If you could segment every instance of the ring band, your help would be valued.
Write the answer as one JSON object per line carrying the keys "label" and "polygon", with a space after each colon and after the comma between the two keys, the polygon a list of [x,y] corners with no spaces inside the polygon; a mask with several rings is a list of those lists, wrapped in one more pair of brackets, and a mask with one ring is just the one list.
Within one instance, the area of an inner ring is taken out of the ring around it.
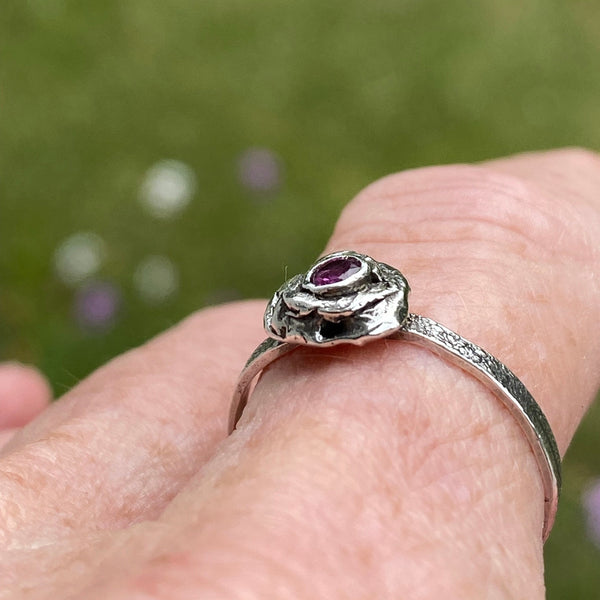
{"label": "ring band", "polygon": [[525,386],[511,370],[489,353],[433,320],[408,312],[408,282],[399,271],[370,257],[351,251],[341,251],[323,257],[306,273],[291,278],[276,292],[267,307],[264,319],[265,329],[270,337],[260,344],[252,354],[241,373],[232,400],[229,421],[229,433],[233,432],[246,404],[253,382],[263,369],[282,356],[304,345],[327,346],[343,343],[364,344],[371,340],[381,338],[401,340],[418,345],[434,352],[474,376],[496,395],[520,425],[535,456],[543,484],[545,500],[543,539],[547,539],[555,518],[561,486],[561,462],[555,439],[546,417]]}

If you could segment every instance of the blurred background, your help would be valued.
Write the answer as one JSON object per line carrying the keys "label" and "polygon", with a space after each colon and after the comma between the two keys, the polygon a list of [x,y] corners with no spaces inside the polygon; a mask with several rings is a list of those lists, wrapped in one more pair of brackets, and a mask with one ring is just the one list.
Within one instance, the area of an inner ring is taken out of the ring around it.
{"label": "blurred background", "polygon": [[[370,181],[396,170],[436,163],[479,160],[520,151],[575,144],[600,149],[600,3],[595,0],[368,0],[301,0],[292,3],[263,0],[196,2],[189,0],[3,0],[0,15],[0,358],[35,363],[48,375],[58,396],[108,358],[140,343],[197,308],[230,299],[268,296],[286,275],[303,271],[321,250],[343,205]],[[546,549],[548,599],[598,597],[600,585],[600,410],[598,406],[587,418],[565,461],[565,487],[557,523]]]}

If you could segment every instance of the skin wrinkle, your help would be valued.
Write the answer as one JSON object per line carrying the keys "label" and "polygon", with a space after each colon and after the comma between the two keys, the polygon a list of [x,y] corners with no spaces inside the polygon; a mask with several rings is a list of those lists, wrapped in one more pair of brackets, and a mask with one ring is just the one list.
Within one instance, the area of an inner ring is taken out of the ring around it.
{"label": "skin wrinkle", "polygon": [[[395,234],[386,240],[374,240],[374,235],[366,234],[341,240],[339,246],[343,249],[369,246],[376,248],[395,247],[401,242],[406,253],[412,255],[426,251],[428,255],[428,262],[435,259],[439,259],[445,262],[451,259],[463,259],[466,251],[473,261],[487,261],[489,255],[498,256],[499,252],[506,252],[506,244],[489,239],[483,243],[479,237],[451,236],[446,240],[440,238],[433,242],[427,239],[417,241],[413,240],[402,240]],[[525,244],[518,247],[513,246],[514,254],[518,257],[525,259]],[[404,274],[407,268],[402,265],[398,265]],[[548,259],[544,264],[551,265],[556,264]]]}
{"label": "skin wrinkle", "polygon": [[[429,517],[428,526],[421,527],[426,531],[440,527],[450,530],[472,513],[482,509],[481,504],[496,503],[498,496],[504,496],[506,491],[515,486],[519,478],[507,477],[499,473],[498,464],[493,460],[482,464],[479,459],[474,460],[468,451],[474,447],[471,441],[465,439],[451,445],[450,454],[440,450],[445,445],[431,444],[427,450],[425,463],[419,471],[412,473],[408,502],[414,498],[415,508],[422,514],[427,505],[422,503],[428,499],[435,499],[431,509],[427,513]],[[514,465],[518,464],[519,476],[521,471],[536,473],[537,469],[531,456],[525,454],[531,452],[524,441],[513,435],[510,441],[511,453],[514,445],[521,450],[515,453]],[[473,481],[473,473],[477,473],[477,485],[471,488],[465,488],[462,497],[463,501],[456,502],[456,487],[464,482]],[[444,497],[453,510],[442,515],[435,511],[435,504],[444,504]],[[505,440],[504,428],[509,424],[505,422],[498,433],[499,439]],[[459,466],[439,469],[451,456],[451,464]],[[482,434],[480,442],[486,445],[490,441]],[[536,495],[541,498],[541,482]],[[522,464],[527,465],[526,469],[521,468]],[[541,527],[541,512],[539,522]],[[474,438],[475,443],[480,443]]]}
{"label": "skin wrinkle", "polygon": [[[510,176],[498,175],[507,179],[506,188],[498,189],[493,183],[498,174],[479,167],[465,167],[492,176],[492,186],[487,179],[485,184],[466,181],[455,186],[449,185],[442,179],[443,186],[436,185],[429,191],[437,199],[444,193],[460,191],[460,197],[448,193],[448,198],[434,202],[407,203],[405,199],[411,192],[401,188],[408,172],[390,176],[395,192],[391,195],[379,196],[376,189],[371,192],[369,187],[344,209],[333,237],[343,239],[346,231],[350,230],[357,241],[361,241],[354,214],[366,212],[370,217],[363,226],[382,231],[381,224],[392,222],[405,224],[403,228],[407,235],[395,238],[396,242],[414,242],[414,233],[423,231],[423,225],[436,224],[442,233],[454,224],[453,234],[461,234],[456,228],[472,223],[504,229],[521,239],[529,246],[545,249],[549,256],[561,258],[568,251],[569,257],[578,261],[589,261],[591,252],[596,250],[595,245],[587,243],[575,245],[571,243],[557,249],[556,231],[567,233],[565,222],[571,223],[568,230],[573,239],[577,239],[572,230],[585,231],[580,215],[563,202],[556,202],[546,198],[542,202],[539,195],[520,180]],[[434,235],[422,233],[424,240],[436,240],[439,236],[434,228]],[[456,171],[454,166],[435,169]],[[581,223],[581,227],[574,227],[574,223]],[[365,212],[364,204],[368,204],[369,209]],[[381,235],[371,237],[382,240]],[[553,240],[549,244],[549,234]],[[487,239],[483,235],[479,241]],[[442,235],[441,240],[447,239]]]}
{"label": "skin wrinkle", "polygon": [[[489,195],[512,200],[524,205],[529,210],[532,205],[536,206],[543,216],[557,223],[553,210],[544,210],[546,202],[536,203],[540,199],[549,197],[559,201],[558,205],[565,215],[570,206],[564,202],[564,195],[556,196],[556,188],[542,185],[547,179],[531,179],[530,172],[522,173],[517,177],[514,172],[515,160],[507,160],[509,168],[505,168],[504,160],[500,159],[479,165],[470,165],[466,164],[438,166],[415,169],[393,174],[376,181],[362,191],[346,210],[352,209],[355,202],[371,197],[377,201],[382,200],[391,201],[390,205],[394,206],[401,200],[406,213],[410,215],[414,209],[423,209],[423,197],[428,197],[427,205],[437,210],[442,207],[459,215],[456,204],[449,204],[446,198],[437,201],[441,193],[460,192],[459,198],[466,195],[465,189],[485,194],[475,194],[476,198],[483,199]],[[590,194],[582,195],[578,187],[574,198],[585,201],[586,205],[594,209],[594,213],[597,217],[597,206],[589,202]],[[425,176],[429,176],[430,185],[422,187],[418,186],[409,187],[414,179],[421,183]],[[420,197],[419,202],[411,204],[407,201],[413,196]],[[570,210],[569,216],[579,216]],[[517,213],[522,209],[519,205]]]}
{"label": "skin wrinkle", "polygon": [[[410,198],[414,196],[421,197],[440,191],[462,191],[466,189],[483,189],[518,198],[529,200],[524,192],[530,182],[525,183],[523,178],[508,174],[496,169],[493,162],[490,166],[467,164],[439,165],[407,170],[382,177],[362,190],[356,198],[367,197],[371,196],[394,201],[400,199]],[[414,208],[416,204],[412,205],[408,204],[408,208]],[[423,185],[425,180],[428,185]]]}
{"label": "skin wrinkle", "polygon": [[[79,452],[75,454],[77,462],[73,465],[62,463],[58,472],[50,476],[58,456],[64,455],[66,446],[81,447],[85,449],[90,433],[101,438],[104,434],[101,430],[91,431],[84,421],[79,420],[79,429],[74,429],[75,421],[71,420],[67,425],[55,430],[42,439],[28,446],[19,454],[11,456],[12,463],[16,465],[25,461],[31,465],[27,477],[22,477],[16,482],[17,471],[4,467],[3,474],[7,478],[12,475],[13,483],[19,483],[19,487],[11,486],[7,493],[23,502],[25,497],[45,495],[45,491],[52,483],[55,488],[58,481],[70,481],[69,472],[75,470],[79,461],[83,461],[87,466],[88,473],[100,472],[103,461],[101,456]],[[141,443],[139,447],[141,460],[134,462],[131,458],[120,467],[127,466],[126,485],[122,482],[121,474],[113,480],[109,475],[95,482],[93,477],[81,482],[79,489],[84,498],[95,498],[100,489],[114,489],[116,498],[123,499],[118,504],[113,501],[108,502],[112,515],[109,521],[101,520],[101,526],[117,527],[129,525],[134,517],[136,508],[143,502],[139,483],[145,480],[144,473],[151,474],[151,466],[146,463],[147,453],[143,443],[145,436],[142,430],[138,434]],[[27,520],[29,528],[35,527],[40,535],[49,527],[54,527],[58,510],[50,515],[49,511],[54,505],[57,510],[72,491],[71,485],[61,485],[62,493],[52,500],[46,502],[46,510],[39,514],[34,522],[23,513],[21,520],[14,522],[13,529],[23,530],[23,525]],[[162,505],[166,504],[177,490],[176,480],[170,486],[166,477],[161,484],[161,489],[152,491],[154,502],[158,503],[161,495],[164,499]],[[63,520],[61,524],[71,530],[80,526],[80,519],[86,519],[88,505],[84,501],[78,512],[78,518],[69,523]],[[122,443],[130,444],[132,430],[124,424]],[[155,516],[161,509],[159,504],[154,511]],[[165,437],[161,442],[164,446],[168,443]],[[95,503],[91,502],[90,507],[93,511]],[[54,447],[55,449],[50,455],[49,450]],[[65,426],[69,427],[68,432],[64,431]],[[25,492],[19,495],[19,488]],[[181,454],[181,449],[176,451]],[[164,465],[161,470],[165,471]]]}
{"label": "skin wrinkle", "polygon": [[[533,261],[556,265],[556,261],[564,262],[589,263],[589,253],[565,253],[558,242],[568,233],[573,233],[562,228],[561,235],[554,244],[542,243],[532,234],[531,229],[521,231],[514,227],[514,222],[499,222],[492,216],[471,215],[467,213],[458,217],[454,217],[405,221],[386,236],[381,234],[381,230],[389,230],[385,225],[390,221],[391,217],[381,216],[381,220],[369,219],[347,233],[339,232],[337,240],[338,246],[350,248],[371,244],[384,245],[400,244],[416,247],[428,246],[437,247],[440,243],[443,249],[454,247],[460,248],[464,253],[464,244],[468,243],[475,249],[489,247],[495,250],[494,256],[498,256],[498,249],[507,250],[522,258],[530,257]],[[593,247],[585,242],[586,249]]]}
{"label": "skin wrinkle", "polygon": [[[489,254],[497,258],[499,249],[524,258],[531,257],[536,262],[541,260],[547,263],[558,259],[566,261],[568,257],[558,253],[556,246],[545,248],[537,240],[533,240],[530,235],[511,228],[505,223],[499,223],[492,219],[475,215],[464,215],[460,217],[435,218],[424,218],[418,221],[407,221],[398,225],[391,231],[383,225],[390,221],[384,217],[380,220],[371,220],[365,221],[351,232],[340,235],[341,239],[350,241],[355,244],[367,243],[388,244],[407,244],[415,247],[440,244],[447,250],[452,244],[459,247],[468,242],[473,249],[481,248],[480,253],[489,247],[495,251]],[[386,231],[387,235],[381,235],[382,228]]]}
{"label": "skin wrinkle", "polygon": [[583,203],[597,214],[597,196],[589,190],[595,192],[600,186],[600,159],[598,153],[586,148],[568,147],[540,152],[523,153],[512,157],[497,158],[483,163],[498,173],[507,173],[512,176],[516,176],[534,186],[546,195],[563,198],[574,199]]}

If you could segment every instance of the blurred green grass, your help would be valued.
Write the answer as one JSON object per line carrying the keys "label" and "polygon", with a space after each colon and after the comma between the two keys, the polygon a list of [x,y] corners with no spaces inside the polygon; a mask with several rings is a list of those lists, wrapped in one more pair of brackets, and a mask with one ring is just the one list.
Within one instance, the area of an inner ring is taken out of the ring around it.
{"label": "blurred green grass", "polygon": [[[343,205],[363,186],[386,173],[427,164],[479,160],[520,151],[574,144],[600,149],[600,4],[594,0],[518,0],[444,1],[369,0],[278,2],[272,0],[196,2],[189,0],[86,0],[3,0],[0,19],[0,356],[36,363],[48,374],[58,395],[111,356],[145,340],[225,290],[234,289],[241,297],[266,296],[289,274],[301,271],[321,250]],[[598,595],[600,554],[585,538],[579,496],[589,478],[600,475],[599,409],[589,416],[567,459],[565,491],[555,531],[546,549],[548,598],[590,598]],[[79,230],[93,230],[105,239],[109,253],[101,277],[118,283],[124,294],[124,309],[114,330],[91,337],[80,330],[72,317],[73,293],[56,279],[51,254],[64,238]],[[136,199],[146,169],[165,157],[184,161],[196,171],[199,187],[192,204],[179,219],[163,223],[144,215]],[[259,202],[236,181],[236,157],[253,145],[272,149],[282,158],[286,177],[279,194]],[[180,294],[160,307],[147,307],[136,295],[131,282],[134,267],[148,254],[167,254],[182,274]]]}

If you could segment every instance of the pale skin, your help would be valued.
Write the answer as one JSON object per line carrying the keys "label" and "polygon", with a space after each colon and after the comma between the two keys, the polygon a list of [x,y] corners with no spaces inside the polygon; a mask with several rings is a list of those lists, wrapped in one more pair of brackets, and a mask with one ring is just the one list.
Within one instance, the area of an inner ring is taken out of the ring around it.
{"label": "pale skin", "polygon": [[[111,361],[50,406],[48,385],[37,372],[14,365],[0,366],[1,442],[5,444],[0,457],[0,598],[38,600],[237,599],[429,599],[440,598],[539,599],[544,597],[542,545],[543,495],[537,465],[520,429],[498,400],[470,376],[422,348],[385,340],[360,348],[345,346],[323,351],[302,349],[277,361],[264,373],[234,434],[226,438],[227,413],[236,376],[251,351],[262,339],[262,299],[202,310],[145,345]],[[359,194],[343,212],[325,251],[353,249],[400,268],[411,284],[411,310],[438,320],[497,356],[518,374],[546,413],[563,455],[600,382],[600,157],[586,150],[571,149],[506,158],[475,166],[461,165],[412,170],[380,180]]]}

